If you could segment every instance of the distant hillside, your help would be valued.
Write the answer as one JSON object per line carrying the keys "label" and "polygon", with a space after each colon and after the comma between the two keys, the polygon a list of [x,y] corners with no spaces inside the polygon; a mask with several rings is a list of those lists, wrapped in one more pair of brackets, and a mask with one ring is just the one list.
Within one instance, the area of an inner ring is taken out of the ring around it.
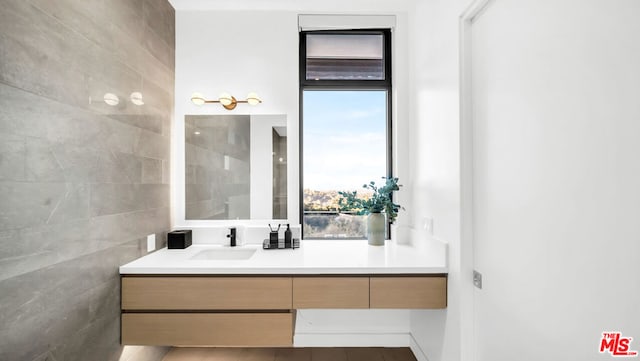
{"label": "distant hillside", "polygon": [[[309,211],[336,211],[339,207],[339,200],[341,197],[336,190],[324,191],[320,191],[308,189],[304,189],[303,193],[304,199],[304,210]],[[369,198],[371,193],[364,190],[358,190],[358,196],[366,199]]]}

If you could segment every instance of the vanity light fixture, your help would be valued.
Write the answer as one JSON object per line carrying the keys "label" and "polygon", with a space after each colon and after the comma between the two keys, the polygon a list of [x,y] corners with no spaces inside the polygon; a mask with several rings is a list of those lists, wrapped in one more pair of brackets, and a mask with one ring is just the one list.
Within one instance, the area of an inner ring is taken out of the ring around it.
{"label": "vanity light fixture", "polygon": [[245,100],[238,100],[233,96],[228,93],[224,93],[220,94],[217,100],[209,100],[205,99],[204,95],[200,93],[196,92],[192,94],[191,99],[192,103],[199,106],[208,103],[220,103],[225,109],[230,110],[235,109],[238,103],[246,103],[250,105],[256,105],[262,103],[262,101],[255,92],[250,92]]}
{"label": "vanity light fixture", "polygon": [[[104,93],[103,99],[106,104],[110,106],[118,106],[120,103],[120,97],[113,93]],[[138,106],[144,105],[143,97],[141,92],[135,92],[131,93],[129,97],[130,101],[134,104]]]}

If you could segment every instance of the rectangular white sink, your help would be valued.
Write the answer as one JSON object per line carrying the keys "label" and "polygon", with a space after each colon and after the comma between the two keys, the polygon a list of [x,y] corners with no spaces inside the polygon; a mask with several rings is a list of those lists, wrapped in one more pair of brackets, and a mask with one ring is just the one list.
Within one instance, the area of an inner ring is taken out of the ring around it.
{"label": "rectangular white sink", "polygon": [[256,248],[238,248],[224,247],[226,248],[213,249],[209,249],[200,251],[190,258],[192,260],[247,260],[253,256],[256,252]]}

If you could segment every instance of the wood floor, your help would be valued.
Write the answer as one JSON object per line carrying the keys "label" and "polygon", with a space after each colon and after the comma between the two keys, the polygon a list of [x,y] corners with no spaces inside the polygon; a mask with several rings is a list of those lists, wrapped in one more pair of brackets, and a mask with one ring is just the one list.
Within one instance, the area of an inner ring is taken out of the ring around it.
{"label": "wood floor", "polygon": [[409,348],[379,348],[374,348],[173,348],[162,361],[416,361],[415,357]]}

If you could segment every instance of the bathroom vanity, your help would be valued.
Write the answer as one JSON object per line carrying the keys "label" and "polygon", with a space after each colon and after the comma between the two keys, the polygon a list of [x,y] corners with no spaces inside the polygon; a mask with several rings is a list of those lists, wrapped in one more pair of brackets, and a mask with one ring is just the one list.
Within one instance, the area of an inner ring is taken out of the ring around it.
{"label": "bathroom vanity", "polygon": [[390,241],[383,247],[371,247],[364,241],[303,241],[300,250],[263,250],[255,244],[232,248],[218,245],[195,245],[183,250],[160,250],[121,267],[122,285],[122,345],[223,346],[292,346],[297,309],[432,309],[447,308],[447,292],[446,245],[436,242],[426,242],[418,247],[398,244]]}

